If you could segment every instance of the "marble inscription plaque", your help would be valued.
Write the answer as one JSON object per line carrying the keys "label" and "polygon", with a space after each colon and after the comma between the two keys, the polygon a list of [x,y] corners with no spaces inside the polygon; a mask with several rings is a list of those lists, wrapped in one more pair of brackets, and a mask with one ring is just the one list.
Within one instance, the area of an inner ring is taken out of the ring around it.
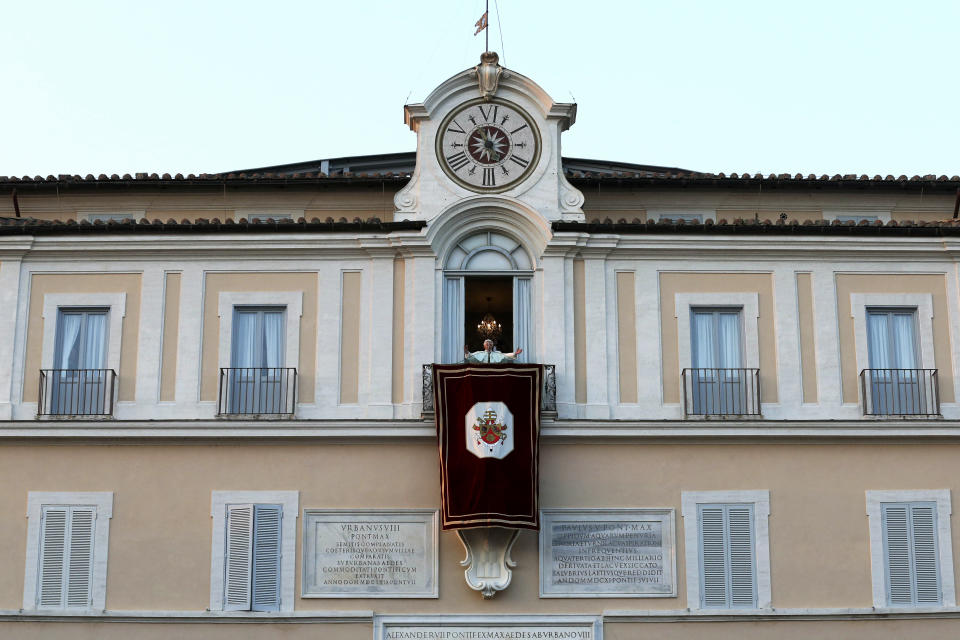
{"label": "marble inscription plaque", "polygon": [[434,510],[308,510],[304,511],[303,597],[326,597],[437,598],[437,564],[438,512]]}
{"label": "marble inscription plaque", "polygon": [[598,640],[597,629],[600,625],[596,621],[567,623],[563,622],[537,621],[526,622],[512,621],[497,622],[490,620],[482,623],[465,624],[452,621],[440,624],[397,623],[376,625],[375,640]]}
{"label": "marble inscription plaque", "polygon": [[674,511],[670,509],[591,509],[585,510],[560,509],[541,511],[540,554],[540,597],[676,597]]}

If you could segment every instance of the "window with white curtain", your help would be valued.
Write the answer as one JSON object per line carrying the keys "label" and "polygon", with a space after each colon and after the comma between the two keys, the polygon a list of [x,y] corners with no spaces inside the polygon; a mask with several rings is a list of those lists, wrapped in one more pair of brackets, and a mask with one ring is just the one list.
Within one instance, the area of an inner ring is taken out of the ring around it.
{"label": "window with white curtain", "polygon": [[916,325],[916,309],[866,309],[869,366],[871,370],[869,379],[873,414],[894,414],[923,412],[922,405],[926,399],[921,386],[920,364],[918,355]]}
{"label": "window with white curtain", "polygon": [[742,388],[746,381],[742,371],[743,363],[741,309],[714,309],[696,308],[691,310],[691,358],[693,370],[691,374],[693,413],[698,414],[740,414],[744,412],[744,394]]}
{"label": "window with white curtain", "polygon": [[283,389],[285,379],[283,375],[286,325],[284,308],[269,308],[235,307],[232,326],[231,357],[231,369],[229,383],[229,404],[231,413],[281,413],[280,409],[285,400]]}
{"label": "window with white curtain", "polygon": [[55,414],[102,414],[107,401],[106,392],[107,373],[105,367],[106,357],[108,309],[76,309],[62,308],[58,311],[53,374],[50,383],[50,411]]}

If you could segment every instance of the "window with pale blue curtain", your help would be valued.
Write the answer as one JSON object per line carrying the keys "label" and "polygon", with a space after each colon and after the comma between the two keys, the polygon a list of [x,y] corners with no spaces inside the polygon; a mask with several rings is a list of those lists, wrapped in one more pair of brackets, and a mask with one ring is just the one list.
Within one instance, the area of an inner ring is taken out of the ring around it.
{"label": "window with pale blue curtain", "polygon": [[927,399],[923,390],[917,346],[916,309],[868,309],[866,315],[869,364],[869,387],[872,412],[876,414],[909,414],[926,412]]}
{"label": "window with pale blue curtain", "polygon": [[49,396],[49,410],[55,414],[98,414],[103,413],[109,391],[106,384],[107,376],[104,369],[106,358],[107,309],[60,309],[57,318],[54,360],[55,371],[50,379]]}
{"label": "window with pale blue curtain", "polygon": [[286,380],[284,376],[285,322],[285,308],[259,308],[237,307],[234,311],[231,351],[231,368],[228,372],[227,386],[229,390],[228,405],[230,413],[280,413],[284,412]]}
{"label": "window with pale blue curtain", "polygon": [[691,386],[693,413],[698,414],[740,414],[744,412],[746,378],[742,368],[741,309],[691,309],[691,351],[692,357]]}

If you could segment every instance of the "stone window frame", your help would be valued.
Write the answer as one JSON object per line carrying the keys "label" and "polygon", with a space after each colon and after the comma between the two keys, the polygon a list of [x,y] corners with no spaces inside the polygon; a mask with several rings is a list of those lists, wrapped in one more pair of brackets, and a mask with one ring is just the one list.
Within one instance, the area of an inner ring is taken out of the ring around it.
{"label": "stone window frame", "polygon": [[211,557],[210,611],[224,611],[225,558],[226,548],[226,505],[231,504],[280,504],[282,509],[281,528],[280,612],[293,612],[295,602],[296,544],[297,530],[296,521],[299,514],[299,490],[245,491],[229,490],[231,491],[212,491],[211,498],[212,536]]}
{"label": "stone window frame", "polygon": [[[941,597],[941,608],[951,608],[956,606],[956,598],[950,518],[952,512],[951,493],[949,489],[937,490],[869,490],[865,491],[869,533],[873,603],[874,608],[901,611],[907,607],[900,605],[892,606],[887,603],[886,560],[884,553],[882,518],[882,503],[934,502],[937,506],[937,535]],[[923,605],[923,609],[931,606]]]}
{"label": "stone window frame", "polygon": [[41,610],[37,603],[42,516],[44,506],[94,506],[96,513],[94,529],[93,572],[90,588],[91,604],[87,609],[70,609],[71,611],[86,612],[104,611],[105,605],[109,541],[109,525],[112,518],[113,492],[63,492],[29,491],[27,502],[27,540],[23,597],[23,610],[28,611]]}
{"label": "stone window frame", "polygon": [[693,611],[725,612],[733,609],[707,609],[703,607],[700,598],[699,504],[752,504],[754,509],[754,518],[755,566],[757,585],[757,610],[771,610],[771,576],[769,538],[770,495],[768,490],[723,490],[721,491],[683,491],[681,495],[681,510],[684,526],[684,551],[686,567],[687,608]]}

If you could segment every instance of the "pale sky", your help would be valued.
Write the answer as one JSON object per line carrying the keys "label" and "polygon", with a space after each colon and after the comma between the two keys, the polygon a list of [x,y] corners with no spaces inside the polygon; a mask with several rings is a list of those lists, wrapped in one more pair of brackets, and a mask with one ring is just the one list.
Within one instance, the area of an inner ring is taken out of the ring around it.
{"label": "pale sky", "polygon": [[[328,0],[308,2],[182,1],[46,1],[0,0],[0,175],[216,172],[332,157],[414,150],[416,138],[403,123],[403,103],[421,101],[436,84],[478,62],[484,35],[473,37],[473,25],[483,12],[483,0]],[[492,0],[490,41],[504,65],[537,81],[557,102],[578,102],[577,123],[563,138],[563,155],[720,172],[902,174],[960,174],[960,1],[635,1]]]}

